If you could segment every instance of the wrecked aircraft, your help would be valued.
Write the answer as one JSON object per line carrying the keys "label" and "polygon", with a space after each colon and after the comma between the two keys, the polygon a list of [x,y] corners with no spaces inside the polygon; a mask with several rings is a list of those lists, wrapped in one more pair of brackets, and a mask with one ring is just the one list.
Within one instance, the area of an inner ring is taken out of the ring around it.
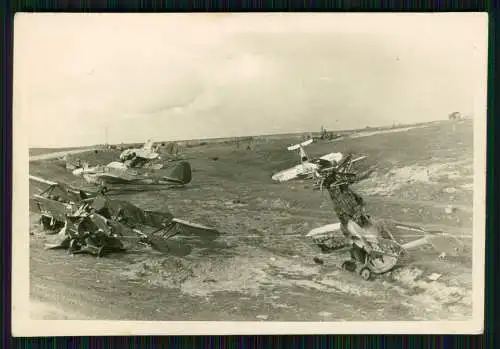
{"label": "wrecked aircraft", "polygon": [[[407,255],[409,250],[427,244],[431,244],[440,239],[449,241],[445,244],[439,243],[446,249],[456,251],[462,247],[458,240],[442,232],[428,232],[423,229],[404,224],[396,224],[391,228],[407,230],[416,230],[423,234],[423,237],[402,245],[395,239],[390,227],[382,221],[374,220],[366,211],[364,201],[359,195],[352,190],[349,186],[366,178],[370,175],[371,171],[367,171],[360,175],[346,173],[334,167],[317,170],[321,180],[321,189],[326,188],[334,205],[334,210],[340,222],[323,226],[310,231],[306,236],[312,239],[323,253],[340,252],[348,248],[351,258],[342,264],[342,269],[352,272],[356,272],[365,280],[369,280],[373,274],[383,274],[397,266],[403,256]],[[314,258],[317,263],[322,264],[322,259]]]}
{"label": "wrecked aircraft", "polygon": [[159,185],[163,188],[174,188],[183,187],[191,182],[192,178],[192,172],[190,163],[186,161],[181,161],[170,168],[160,169],[134,168],[136,169],[129,168],[118,162],[113,162],[104,166],[84,167],[73,170],[73,174],[84,178],[89,183],[100,186],[104,190],[111,190],[119,188],[123,185]]}
{"label": "wrecked aircraft", "polygon": [[147,140],[144,145],[140,148],[136,148],[128,149],[124,150],[120,155],[119,159],[126,167],[131,168],[137,168],[144,167],[153,160],[161,158],[159,153],[158,149],[155,145],[151,140]]}
{"label": "wrecked aircraft", "polygon": [[93,193],[73,188],[65,184],[45,180],[31,175],[29,179],[49,186],[45,191],[30,197],[30,211],[40,214],[40,224],[47,235],[52,235],[52,241],[46,244],[46,248],[51,249],[63,248],[68,250],[72,253],[86,253],[99,256],[112,252],[124,251],[131,246],[131,242],[146,244],[162,252],[169,251],[172,247],[171,239],[177,240],[173,245],[184,242],[191,243],[198,241],[202,243],[214,240],[219,236],[217,230],[201,225],[175,218],[170,212],[160,212],[144,210],[126,201],[111,199],[99,192]]}
{"label": "wrecked aircraft", "polygon": [[[278,172],[272,176],[273,181],[282,182],[297,179],[317,178],[316,171],[322,167],[329,166],[334,166],[346,158],[341,152],[334,152],[324,155],[319,158],[310,159],[309,155],[305,151],[304,147],[309,145],[313,142],[313,138],[301,143],[289,146],[287,149],[290,151],[298,151],[300,159],[300,163],[294,167]],[[366,158],[366,156],[362,156],[355,159],[350,159],[348,171],[349,171],[352,164]]]}

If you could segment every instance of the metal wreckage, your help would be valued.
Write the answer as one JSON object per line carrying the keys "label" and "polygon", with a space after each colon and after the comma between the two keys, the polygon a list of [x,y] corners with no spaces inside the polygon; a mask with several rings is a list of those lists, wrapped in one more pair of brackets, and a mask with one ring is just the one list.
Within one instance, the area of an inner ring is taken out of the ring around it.
{"label": "metal wreckage", "polygon": [[[351,258],[342,264],[342,269],[351,272],[356,272],[365,280],[369,280],[372,276],[389,272],[399,265],[403,257],[408,255],[410,250],[428,244],[441,251],[440,257],[460,253],[464,247],[459,240],[442,231],[429,231],[421,227],[397,222],[391,225],[385,221],[375,219],[367,212],[364,199],[351,189],[350,185],[361,181],[369,177],[373,171],[372,168],[359,174],[351,172],[353,156],[349,154],[338,163],[331,165],[324,163],[316,170],[315,177],[320,190],[326,189],[333,204],[334,210],[339,222],[311,230],[306,236],[312,239],[323,253],[338,252],[348,248]],[[405,244],[399,243],[392,233],[392,229],[416,231],[423,236]],[[316,263],[323,264],[322,258],[314,257]]]}
{"label": "metal wreckage", "polygon": [[[149,176],[142,177],[130,172],[112,173],[108,169],[94,174],[103,181],[88,181],[101,186],[95,193],[73,188],[63,183],[52,182],[31,175],[29,179],[49,186],[45,191],[30,198],[30,211],[40,213],[40,223],[46,233],[55,237],[53,242],[46,244],[47,248],[64,248],[73,253],[88,253],[99,257],[112,252],[124,251],[134,243],[146,244],[162,252],[169,251],[171,239],[180,238],[185,242],[201,241],[206,243],[217,239],[219,232],[215,229],[174,218],[171,213],[143,210],[127,201],[111,199],[107,196],[103,183],[128,184],[146,180]],[[369,177],[373,170],[356,173],[353,169],[353,164],[367,157],[363,156],[354,159],[352,154],[332,153],[317,159],[309,159],[303,148],[311,141],[289,147],[289,150],[300,150],[300,164],[273,176],[274,181],[284,182],[296,179],[314,179],[314,189],[327,190],[339,222],[313,229],[306,234],[323,253],[335,253],[349,249],[350,259],[342,263],[342,269],[357,273],[365,280],[369,280],[373,274],[382,274],[393,270],[409,250],[429,243],[440,250],[442,255],[459,253],[463,247],[459,240],[441,231],[428,231],[420,227],[396,222],[391,228],[383,221],[375,219],[367,212],[364,201],[350,186]],[[176,166],[170,175],[161,177],[168,187],[185,185],[191,181],[191,169],[188,162],[183,162]],[[398,242],[392,233],[393,228],[420,232],[423,237],[404,244]],[[315,263],[324,264],[321,258],[315,257]],[[127,156],[122,156],[122,161],[131,159]],[[151,149],[151,145],[147,143],[147,149]],[[151,160],[157,156],[148,156]],[[142,161],[142,166],[148,161]]]}
{"label": "metal wreckage", "polygon": [[166,252],[173,246],[178,246],[179,241],[172,244],[170,240],[176,238],[188,243],[194,240],[205,242],[213,241],[219,236],[219,232],[215,229],[176,218],[169,212],[162,212],[143,210],[127,201],[112,199],[100,192],[90,192],[73,188],[63,183],[51,182],[31,175],[29,179],[49,186],[45,191],[34,195],[30,198],[30,211],[40,214],[40,224],[47,235],[52,235],[52,241],[46,244],[46,249],[68,249],[72,254],[85,253],[101,257],[108,253],[124,251],[133,244],[146,244],[159,251]]}
{"label": "metal wreckage", "polygon": [[[331,153],[318,158],[311,159],[303,148],[312,143],[313,139],[291,146],[287,150],[297,150],[300,158],[300,164],[273,175],[272,179],[279,182],[301,179],[312,179],[314,183],[313,189],[327,190],[331,199],[335,213],[339,222],[313,229],[306,234],[324,254],[339,253],[348,249],[351,257],[342,264],[342,269],[351,272],[356,272],[365,280],[369,280],[373,274],[382,274],[393,270],[409,252],[409,250],[428,244],[441,251],[441,256],[457,254],[464,248],[459,240],[441,231],[429,231],[421,227],[397,222],[393,224],[388,224],[388,220],[381,220],[375,219],[367,212],[363,198],[351,189],[351,185],[367,178],[373,173],[373,168],[357,174],[353,169],[353,164],[367,157],[362,155],[356,158],[351,154]],[[397,241],[392,233],[393,229],[417,232],[423,236],[404,244]],[[323,258],[315,257],[314,261],[319,264],[324,264]]]}
{"label": "metal wreckage", "polygon": [[112,199],[105,194],[114,189],[123,190],[138,183],[144,191],[144,185],[149,186],[157,184],[166,189],[182,187],[191,182],[192,176],[190,163],[182,160],[172,168],[163,170],[158,167],[147,166],[151,161],[159,158],[159,154],[153,142],[147,141],[142,148],[124,150],[120,155],[120,160],[107,165],[90,167],[79,163],[76,167],[66,166],[75,176],[82,176],[87,182],[97,185],[98,189],[93,192],[77,189],[63,183],[49,181],[35,176],[30,176],[30,180],[49,187],[30,198],[30,211],[40,214],[40,225],[46,233],[53,236],[50,243],[46,244],[48,249],[64,248],[73,253],[86,253],[99,256],[112,252],[124,251],[134,243],[146,244],[158,250],[164,251],[178,246],[173,240],[188,242],[195,240],[206,242],[216,239],[220,233],[215,229],[176,218],[169,212],[162,212],[143,210],[127,201]]}
{"label": "metal wreckage", "polygon": [[71,171],[73,175],[81,177],[87,182],[99,186],[101,190],[113,190],[126,184],[130,189],[133,185],[144,186],[158,185],[164,188],[175,188],[182,187],[191,182],[192,178],[191,164],[187,161],[180,161],[175,165],[169,168],[165,167],[163,163],[153,163],[153,161],[161,159],[158,149],[150,139],[140,148],[133,148],[124,150],[119,157],[119,161],[113,161],[105,165],[99,165],[91,166],[85,162],[77,161],[74,163],[67,161],[66,168]]}

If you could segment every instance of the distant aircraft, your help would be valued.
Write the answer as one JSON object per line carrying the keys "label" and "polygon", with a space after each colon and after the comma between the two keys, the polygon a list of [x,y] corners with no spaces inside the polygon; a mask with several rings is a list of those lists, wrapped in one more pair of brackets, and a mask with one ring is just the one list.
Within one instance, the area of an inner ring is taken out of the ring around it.
{"label": "distant aircraft", "polygon": [[[279,182],[283,182],[295,179],[300,179],[315,178],[316,172],[321,168],[335,166],[347,158],[344,154],[337,152],[333,152],[322,156],[316,159],[310,159],[304,148],[304,147],[313,143],[313,139],[310,139],[301,143],[289,146],[287,149],[290,151],[298,150],[300,158],[300,163],[293,167],[279,172],[273,175],[272,179]],[[366,156],[362,156],[352,160],[349,158],[349,163],[344,170],[349,171],[352,164],[366,158]]]}

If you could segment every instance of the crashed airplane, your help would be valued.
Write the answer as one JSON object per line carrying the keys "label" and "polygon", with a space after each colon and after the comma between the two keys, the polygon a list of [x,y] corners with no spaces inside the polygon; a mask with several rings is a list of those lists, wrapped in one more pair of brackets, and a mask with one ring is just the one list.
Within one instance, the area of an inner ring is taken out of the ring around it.
{"label": "crashed airplane", "polygon": [[[335,167],[324,168],[316,171],[321,180],[321,189],[327,189],[334,206],[334,210],[340,222],[327,225],[311,230],[306,236],[312,239],[323,253],[340,252],[348,248],[351,258],[342,264],[342,269],[352,272],[356,272],[365,280],[369,280],[373,274],[382,274],[390,271],[396,267],[403,256],[407,255],[409,250],[428,244],[438,246],[436,241],[440,241],[439,245],[440,253],[455,253],[463,248],[461,243],[450,235],[442,232],[428,231],[420,227],[397,223],[391,227],[382,221],[375,220],[367,213],[363,199],[350,188],[351,184],[358,182],[368,177],[372,171],[367,171],[361,175],[351,174],[340,171]],[[395,238],[391,229],[412,230],[421,233],[423,237],[401,245]],[[323,264],[321,258],[315,258],[316,263]]]}
{"label": "crashed airplane", "polygon": [[[141,168],[160,169],[164,166],[160,163],[155,163],[154,160],[160,160],[161,158],[157,148],[151,140],[147,140],[141,148],[133,148],[122,151],[119,156],[119,161],[108,164],[114,167],[129,168]],[[85,167],[89,167],[89,164],[79,159],[72,159],[65,155],[61,160],[65,161],[66,167],[69,171],[73,171],[81,169]]]}
{"label": "crashed airplane", "polygon": [[126,201],[111,199],[101,193],[93,193],[73,188],[63,183],[52,182],[30,175],[30,180],[49,187],[39,194],[33,195],[30,199],[30,211],[40,214],[40,224],[47,235],[52,235],[52,241],[45,245],[47,249],[67,249],[72,253],[85,253],[100,256],[113,252],[124,251],[134,243],[146,244],[162,252],[168,251],[184,242],[191,243],[199,242],[206,243],[215,240],[219,235],[218,230],[176,218],[169,212],[160,212],[144,210]]}
{"label": "crashed airplane", "polygon": [[186,161],[181,161],[172,167],[163,169],[129,168],[118,162],[113,162],[107,165],[90,167],[86,166],[73,170],[72,173],[76,176],[83,177],[89,183],[97,185],[106,190],[111,190],[119,188],[123,185],[159,185],[163,188],[174,188],[183,187],[191,182],[192,178],[192,171],[190,163]]}
{"label": "crashed airplane", "polygon": [[[316,172],[320,167],[329,166],[334,166],[346,158],[341,152],[333,152],[322,156],[316,159],[310,159],[304,148],[314,142],[312,138],[301,143],[289,146],[287,149],[290,151],[298,151],[300,158],[300,163],[293,167],[279,172],[273,175],[272,180],[279,182],[283,182],[296,179],[301,179],[316,178]],[[366,158],[366,156],[362,156],[350,161],[349,166],[356,162]],[[349,172],[350,167],[345,169]]]}
{"label": "crashed airplane", "polygon": [[136,148],[128,149],[124,150],[120,155],[120,161],[128,168],[138,168],[143,167],[147,164],[153,160],[161,158],[157,148],[151,140],[147,140],[144,145],[140,148]]}

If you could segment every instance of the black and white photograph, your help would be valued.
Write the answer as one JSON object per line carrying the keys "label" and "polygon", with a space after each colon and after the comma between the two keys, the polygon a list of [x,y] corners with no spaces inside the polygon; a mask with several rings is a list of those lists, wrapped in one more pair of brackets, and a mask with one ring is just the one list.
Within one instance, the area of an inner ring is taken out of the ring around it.
{"label": "black and white photograph", "polygon": [[13,141],[13,200],[12,323],[14,336],[258,334],[482,333],[484,317],[485,176],[488,15],[476,13],[276,13],[134,14],[18,13],[14,22]]}

